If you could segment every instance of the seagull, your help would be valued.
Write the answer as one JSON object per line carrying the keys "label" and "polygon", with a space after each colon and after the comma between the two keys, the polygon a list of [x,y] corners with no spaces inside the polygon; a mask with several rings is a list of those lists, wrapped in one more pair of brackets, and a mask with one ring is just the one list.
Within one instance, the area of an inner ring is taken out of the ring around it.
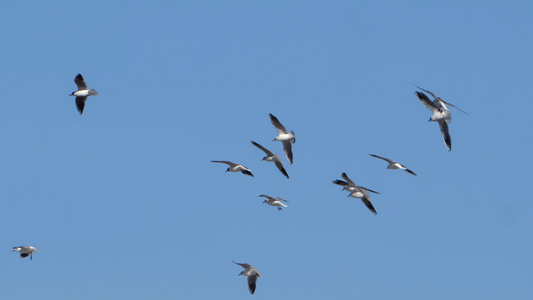
{"label": "seagull", "polygon": [[416,176],[416,174],[412,171],[407,168],[403,165],[397,162],[395,162],[387,158],[381,157],[373,154],[369,154],[370,156],[384,160],[388,162],[389,164],[387,167],[387,169],[402,169],[411,174]]}
{"label": "seagull", "polygon": [[446,147],[448,151],[451,151],[451,137],[449,133],[448,125],[451,120],[451,114],[444,101],[437,99],[432,101],[423,93],[417,91],[415,94],[422,103],[429,109],[434,113],[429,120],[438,122],[443,139]]}
{"label": "seagull", "polygon": [[274,162],[276,166],[280,171],[280,172],[288,178],[290,177],[284,168],[281,160],[279,156],[278,155],[273,153],[259,144],[253,141],[250,142],[257,147],[265,152],[267,156],[263,157],[263,159],[261,160],[267,161]]}
{"label": "seagull", "polygon": [[269,205],[273,206],[277,206],[278,210],[281,211],[282,209],[282,207],[289,207],[281,202],[286,202],[286,203],[290,202],[286,200],[278,197],[273,197],[266,195],[258,195],[258,197],[263,197],[267,199],[262,203],[266,203]]}
{"label": "seagull", "polygon": [[451,121],[451,114],[449,110],[446,105],[453,107],[466,114],[469,114],[456,106],[438,97],[430,91],[424,89],[413,84],[417,88],[431,95],[435,99],[432,101],[423,93],[419,92],[415,92],[415,94],[424,105],[433,112],[433,114],[429,121],[437,121],[439,125],[444,142],[448,151],[451,151],[451,135],[450,137],[448,126]]}
{"label": "seagull", "polygon": [[93,89],[89,90],[81,74],[79,74],[75,77],[74,81],[78,88],[78,90],[74,92],[71,93],[70,96],[76,96],[75,100],[77,109],[80,115],[83,113],[85,102],[86,101],[88,96],[94,95],[98,95],[97,91]]}
{"label": "seagull", "polygon": [[13,251],[15,252],[19,252],[22,259],[23,258],[29,256],[30,256],[30,260],[32,260],[32,253],[35,252],[40,252],[39,250],[32,246],[20,246],[16,247],[13,247]]}
{"label": "seagull", "polygon": [[288,160],[291,164],[293,163],[292,144],[293,143],[295,143],[295,136],[293,131],[288,132],[286,129],[273,114],[269,114],[271,121],[273,125],[277,130],[278,134],[273,141],[281,141],[283,144],[284,151]]}
{"label": "seagull", "polygon": [[243,275],[248,277],[248,284],[249,290],[251,294],[254,294],[256,287],[256,282],[258,277],[261,277],[261,273],[256,269],[249,264],[247,263],[238,263],[234,261],[233,260],[234,263],[239,265],[244,268],[244,271],[237,275]]}
{"label": "seagull", "polygon": [[226,172],[230,171],[231,172],[239,172],[239,171],[246,175],[253,177],[255,177],[254,176],[248,168],[243,165],[227,161],[212,161],[210,162],[217,163],[223,163],[229,165],[229,166],[226,171]]}
{"label": "seagull", "polygon": [[347,181],[337,180],[333,181],[333,183],[339,185],[344,186],[343,190],[346,190],[350,192],[349,197],[358,198],[362,200],[362,201],[372,213],[377,214],[377,213],[371,202],[370,196],[368,192],[379,194],[380,193],[361,186],[357,186],[347,175],[346,173],[342,173],[342,177]]}

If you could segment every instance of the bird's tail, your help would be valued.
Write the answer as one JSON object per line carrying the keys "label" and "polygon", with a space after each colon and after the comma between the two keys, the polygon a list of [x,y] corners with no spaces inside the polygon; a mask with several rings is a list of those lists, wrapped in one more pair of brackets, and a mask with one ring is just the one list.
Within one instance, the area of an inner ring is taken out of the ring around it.
{"label": "bird's tail", "polygon": [[98,92],[96,90],[92,89],[90,90],[89,91],[89,95],[98,95]]}

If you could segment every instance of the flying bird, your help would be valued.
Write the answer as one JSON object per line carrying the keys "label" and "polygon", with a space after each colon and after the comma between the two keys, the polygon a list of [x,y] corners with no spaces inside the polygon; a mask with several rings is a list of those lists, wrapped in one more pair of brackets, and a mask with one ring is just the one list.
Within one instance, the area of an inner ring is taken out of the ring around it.
{"label": "flying bird", "polygon": [[243,275],[248,277],[247,282],[248,280],[248,285],[250,293],[254,294],[256,288],[256,284],[257,278],[261,276],[260,272],[249,264],[247,263],[238,263],[234,261],[233,260],[234,263],[239,265],[244,268],[244,271],[237,275]]}
{"label": "flying bird", "polygon": [[30,260],[32,260],[32,253],[35,252],[40,252],[39,250],[32,246],[19,246],[17,247],[13,247],[13,252],[19,252],[22,259],[23,258],[29,256],[30,256]]}
{"label": "flying bird", "polygon": [[452,118],[451,113],[447,107],[447,105],[453,107],[466,114],[468,114],[456,106],[450,103],[445,101],[431,92],[413,84],[416,87],[421,90],[430,94],[434,99],[432,102],[424,93],[420,92],[415,92],[415,94],[418,98],[427,108],[431,110],[433,114],[429,120],[438,122],[443,139],[445,144],[448,151],[451,151],[451,137],[449,133],[449,124]]}
{"label": "flying bird", "polygon": [[212,161],[210,162],[217,163],[223,163],[229,165],[229,166],[226,171],[227,172],[239,172],[239,171],[244,174],[249,176],[254,177],[254,176],[248,168],[243,165],[227,161]]}
{"label": "flying bird", "polygon": [[280,212],[282,209],[282,207],[289,207],[286,205],[282,203],[284,202],[288,203],[289,201],[286,200],[278,197],[273,197],[266,195],[258,195],[258,197],[263,197],[267,199],[262,203],[266,203],[271,206],[276,206]]}
{"label": "flying bird", "polygon": [[267,161],[274,162],[276,166],[280,171],[280,172],[288,178],[289,178],[289,176],[287,172],[283,166],[282,162],[279,156],[278,155],[273,153],[261,145],[253,141],[251,141],[251,143],[266,153],[266,156],[261,160]]}
{"label": "flying bird", "polygon": [[274,115],[270,114],[269,114],[271,121],[273,125],[277,130],[278,134],[273,141],[281,141],[283,144],[284,151],[287,158],[291,165],[293,162],[292,144],[295,143],[295,136],[293,131],[288,132],[286,129]]}
{"label": "flying bird", "polygon": [[74,92],[71,93],[70,96],[76,96],[75,101],[77,109],[80,115],[83,113],[85,102],[86,101],[88,96],[94,95],[98,95],[97,91],[93,89],[89,90],[81,74],[79,74],[75,77],[74,81],[78,88],[78,90]]}
{"label": "flying bird", "polygon": [[445,103],[441,100],[435,99],[437,100],[431,101],[424,93],[416,91],[415,94],[422,103],[429,109],[433,112],[433,114],[428,121],[434,121],[438,122],[443,140],[448,151],[451,151],[451,143],[452,145],[451,137],[449,133],[449,122],[451,122],[451,114]]}
{"label": "flying bird", "polygon": [[411,174],[416,176],[416,174],[414,172],[407,168],[403,165],[397,162],[395,162],[387,158],[381,157],[377,155],[371,154],[369,154],[370,156],[384,160],[388,162],[389,164],[387,167],[387,169],[402,169]]}
{"label": "flying bird", "polygon": [[342,176],[345,181],[336,179],[333,183],[339,185],[344,186],[343,190],[346,190],[350,192],[349,197],[357,198],[361,199],[366,206],[372,213],[377,214],[377,213],[371,202],[370,196],[368,192],[379,194],[380,193],[361,186],[357,186],[347,175],[346,173],[342,173]]}

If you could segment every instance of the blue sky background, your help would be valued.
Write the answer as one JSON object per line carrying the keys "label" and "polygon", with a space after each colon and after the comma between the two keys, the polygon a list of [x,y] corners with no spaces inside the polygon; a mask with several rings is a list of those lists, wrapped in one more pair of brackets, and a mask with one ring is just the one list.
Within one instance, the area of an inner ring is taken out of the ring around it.
{"label": "blue sky background", "polygon": [[[0,12],[1,53],[0,68],[0,187],[0,298],[71,299],[328,299],[525,299],[532,296],[533,206],[530,195],[532,83],[533,73],[532,4],[525,1],[157,1],[140,3],[120,1],[9,1]],[[413,82],[468,112],[469,116],[452,109],[452,152],[447,152],[436,124],[427,122],[431,114],[415,96]],[[264,153],[249,143],[252,139],[282,156],[282,143],[271,141],[277,134],[268,117],[270,112],[296,134],[293,165],[284,164],[291,178],[287,180],[271,163],[261,161]],[[344,171],[357,183],[382,193],[372,197],[378,215],[372,215],[359,199],[350,198],[330,181],[339,178]],[[73,79],[80,72],[99,95],[88,99],[83,116],[79,116],[70,93],[76,89]],[[263,275],[252,297],[234,261],[252,263]],[[254,178],[235,173],[224,173],[225,167],[209,160],[231,160],[251,168]],[[399,170],[386,170],[386,163],[367,155],[373,153],[399,161],[417,173],[417,178]],[[282,197],[291,202],[282,212],[262,203],[259,193]],[[28,243],[41,250],[32,260],[19,258],[10,248]]]}

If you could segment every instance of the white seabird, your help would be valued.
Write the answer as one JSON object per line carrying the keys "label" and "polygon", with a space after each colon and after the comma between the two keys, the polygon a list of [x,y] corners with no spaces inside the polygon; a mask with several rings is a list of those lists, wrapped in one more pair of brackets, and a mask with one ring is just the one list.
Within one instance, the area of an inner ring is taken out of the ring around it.
{"label": "white seabird", "polygon": [[451,120],[451,115],[449,110],[446,106],[444,102],[436,100],[432,102],[424,93],[419,92],[415,92],[415,94],[424,105],[434,113],[429,120],[438,122],[443,140],[448,151],[451,151],[451,143],[452,143],[448,125]]}
{"label": "white seabird", "polygon": [[32,246],[16,246],[18,247],[13,247],[13,251],[15,252],[19,252],[22,259],[23,258],[29,256],[30,256],[30,260],[32,260],[32,253],[35,252],[40,252],[39,250]]}
{"label": "white seabird", "polygon": [[75,101],[77,109],[80,115],[83,113],[85,102],[86,101],[88,96],[94,95],[98,95],[97,91],[93,89],[89,90],[81,74],[79,74],[75,77],[74,81],[78,88],[78,90],[74,92],[71,93],[70,96],[76,96]]}
{"label": "white seabird", "polygon": [[443,139],[446,147],[448,151],[451,151],[451,137],[449,133],[449,124],[452,119],[450,110],[448,109],[446,105],[449,105],[456,108],[462,112],[466,114],[466,113],[454,105],[443,100],[439,97],[437,97],[431,92],[414,85],[418,88],[432,95],[434,99],[432,102],[423,92],[415,92],[415,94],[420,101],[429,109],[431,110],[433,114],[428,121],[434,121],[438,122]]}
{"label": "white seabird", "polygon": [[274,115],[270,114],[269,115],[272,123],[275,128],[276,128],[278,132],[278,136],[275,137],[274,141],[281,141],[283,144],[284,151],[289,162],[290,162],[291,165],[293,162],[292,143],[295,143],[295,136],[293,131],[288,132],[286,129]]}
{"label": "white seabird", "polygon": [[388,162],[389,164],[387,167],[387,169],[402,169],[411,174],[416,176],[416,174],[414,172],[407,168],[403,165],[397,162],[391,160],[387,158],[381,157],[377,155],[371,154],[369,154],[370,156],[384,160]]}
{"label": "white seabird", "polygon": [[371,202],[370,196],[368,192],[379,194],[379,192],[374,191],[370,189],[360,186],[358,186],[348,177],[346,173],[342,173],[342,177],[347,181],[337,180],[333,181],[333,183],[339,185],[344,186],[343,190],[346,190],[350,192],[349,197],[358,198],[362,200],[362,201],[372,213],[377,214],[377,213]]}
{"label": "white seabird", "polygon": [[227,172],[241,172],[246,175],[253,177],[255,177],[254,176],[248,168],[243,165],[227,161],[212,161],[210,162],[217,163],[223,163],[229,165],[229,166],[226,171]]}
{"label": "white seabird", "polygon": [[262,203],[266,203],[271,206],[276,206],[279,211],[283,210],[282,209],[282,207],[289,207],[281,202],[286,202],[286,203],[290,202],[286,200],[278,197],[273,197],[266,195],[258,195],[258,197],[263,197],[267,199]]}
{"label": "white seabird", "polygon": [[253,141],[251,141],[251,143],[266,153],[266,156],[261,160],[267,161],[274,162],[276,166],[280,171],[280,172],[288,178],[289,178],[289,176],[287,172],[283,166],[282,162],[279,156],[270,151],[261,145]]}
{"label": "white seabird", "polygon": [[239,265],[244,268],[244,271],[237,275],[243,275],[248,277],[247,282],[248,280],[248,285],[250,293],[254,294],[256,287],[256,282],[258,277],[261,277],[261,273],[256,269],[249,264],[247,263],[238,263],[234,261],[233,260],[234,263]]}

